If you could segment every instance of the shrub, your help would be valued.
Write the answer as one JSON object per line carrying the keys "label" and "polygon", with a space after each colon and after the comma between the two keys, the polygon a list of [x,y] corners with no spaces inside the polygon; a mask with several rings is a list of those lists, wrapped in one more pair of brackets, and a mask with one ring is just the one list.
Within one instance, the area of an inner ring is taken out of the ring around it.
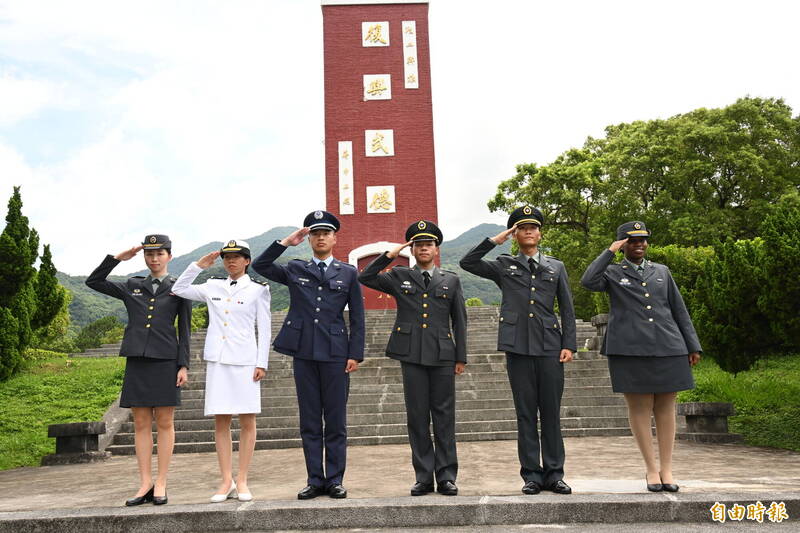
{"label": "shrub", "polygon": [[484,305],[481,299],[477,297],[470,297],[472,298],[467,298],[465,302],[465,305],[469,307],[478,306],[482,306]]}
{"label": "shrub", "polygon": [[101,345],[106,335],[116,329],[124,327],[116,316],[108,316],[99,319],[83,327],[75,339],[74,344],[78,350],[83,351],[89,348],[95,348]]}
{"label": "shrub", "polygon": [[206,305],[200,305],[192,308],[191,329],[193,332],[199,329],[204,329],[208,327],[209,317],[208,313],[208,309]]}

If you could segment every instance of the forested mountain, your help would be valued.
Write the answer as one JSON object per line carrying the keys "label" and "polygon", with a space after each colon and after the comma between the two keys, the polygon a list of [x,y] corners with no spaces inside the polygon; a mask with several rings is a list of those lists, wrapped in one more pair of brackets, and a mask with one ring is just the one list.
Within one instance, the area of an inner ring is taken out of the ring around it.
{"label": "forested mountain", "polygon": [[[458,266],[458,262],[465,253],[484,238],[495,235],[502,230],[502,226],[490,224],[482,224],[471,229],[452,240],[444,242],[441,248],[441,263],[443,268],[457,272],[461,276],[465,297],[479,297],[485,304],[498,303],[500,299],[500,292],[493,283],[464,272]],[[120,301],[93,291],[85,285],[86,276],[71,276],[58,272],[58,278],[62,285],[72,291],[73,299],[69,309],[73,326],[82,326],[104,316],[113,315],[126,322],[127,318],[125,308]],[[174,257],[170,263],[169,270],[171,274],[177,276],[193,261],[212,251],[219,250],[222,242],[210,242],[183,255]],[[271,243],[288,235],[297,227],[275,227],[260,235],[244,239],[250,244],[254,258],[266,249]],[[272,310],[284,310],[289,306],[288,290],[285,286],[271,282]],[[306,241],[285,253],[277,262],[284,263],[293,258],[307,258],[312,254]],[[202,281],[212,276],[226,276],[220,260],[213,267],[203,272],[198,279]],[[118,266],[116,270],[122,272],[125,267],[142,265],[143,261],[140,254],[129,263]],[[511,245],[507,243],[488,256],[492,258],[501,253],[508,253]],[[128,275],[146,275],[148,270],[139,270]],[[109,276],[113,280],[124,280],[128,276]],[[264,279],[251,271],[250,275],[256,279]]]}

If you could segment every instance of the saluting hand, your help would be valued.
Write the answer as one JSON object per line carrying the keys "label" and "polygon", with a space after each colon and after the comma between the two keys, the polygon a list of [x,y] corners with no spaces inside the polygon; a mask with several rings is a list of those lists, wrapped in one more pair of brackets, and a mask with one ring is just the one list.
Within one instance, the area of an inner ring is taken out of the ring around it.
{"label": "saluting hand", "polygon": [[626,239],[618,240],[613,242],[608,249],[612,252],[615,253],[620,250],[623,245],[628,241],[628,238],[624,238]]}
{"label": "saluting hand", "polygon": [[206,269],[213,265],[216,258],[220,256],[220,251],[215,251],[207,254],[197,261],[197,265],[202,269]]}
{"label": "saluting hand", "polygon": [[113,258],[120,261],[125,261],[130,259],[134,257],[139,251],[143,249],[143,245],[139,245],[133,247],[118,254]]}
{"label": "saluting hand", "polygon": [[693,352],[688,355],[690,366],[694,366],[700,361],[701,357],[700,353],[698,352]]}
{"label": "saluting hand", "polygon": [[309,234],[310,230],[308,227],[303,227],[295,231],[287,237],[280,241],[280,244],[287,247],[290,246],[295,246],[301,243],[305,237]]}
{"label": "saluting hand", "polygon": [[397,257],[403,249],[413,244],[413,241],[409,241],[404,244],[398,246],[394,249],[387,253],[387,257],[392,258],[392,259]]}
{"label": "saluting hand", "polygon": [[516,226],[511,228],[503,231],[491,239],[496,245],[500,245],[506,242],[511,236],[515,232]]}

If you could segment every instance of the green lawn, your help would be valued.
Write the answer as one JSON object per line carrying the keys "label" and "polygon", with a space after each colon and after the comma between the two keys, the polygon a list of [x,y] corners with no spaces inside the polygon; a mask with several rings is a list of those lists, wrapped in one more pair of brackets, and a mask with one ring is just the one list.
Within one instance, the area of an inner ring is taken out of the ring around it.
{"label": "green lawn", "polygon": [[51,352],[47,357],[29,363],[28,368],[0,385],[0,470],[23,466],[38,466],[42,456],[55,452],[55,439],[47,438],[47,428],[49,424],[100,420],[108,407],[119,394],[124,371],[124,359],[119,357],[101,358],[77,358],[69,359]]}
{"label": "green lawn", "polygon": [[679,393],[678,401],[685,401],[733,402],[737,414],[729,419],[731,432],[742,434],[748,445],[773,447],[800,451],[800,354],[792,354],[759,361],[751,370],[734,375],[722,371],[713,360],[706,358],[695,369],[696,389]]}

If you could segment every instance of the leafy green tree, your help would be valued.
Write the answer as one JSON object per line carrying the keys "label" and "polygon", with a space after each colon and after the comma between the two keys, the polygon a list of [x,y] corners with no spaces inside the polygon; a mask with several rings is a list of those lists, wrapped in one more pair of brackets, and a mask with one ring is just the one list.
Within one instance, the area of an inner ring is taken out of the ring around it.
{"label": "leafy green tree", "polygon": [[100,346],[109,332],[120,329],[124,327],[117,317],[113,316],[108,316],[99,319],[83,327],[77,336],[74,342],[76,348],[82,352],[89,348],[96,348]]}
{"label": "leafy green tree", "polygon": [[663,246],[652,245],[648,247],[647,256],[650,260],[664,264],[669,267],[690,314],[697,308],[697,291],[698,281],[705,268],[706,261],[714,256],[714,248],[710,246],[700,247],[682,247],[674,244]]}
{"label": "leafy green tree", "polygon": [[22,215],[22,204],[19,187],[15,187],[13,195],[9,201],[5,227],[0,237],[0,381],[5,380],[18,370],[22,363],[25,350],[31,342],[32,332],[30,323],[36,309],[36,296],[31,282],[36,272],[33,266],[38,254],[39,237],[36,231],[29,228],[27,217]]}
{"label": "leafy green tree", "polygon": [[759,292],[758,303],[762,313],[770,317],[769,324],[773,333],[785,349],[796,350],[800,347],[800,207],[788,206],[781,206],[767,217],[762,224],[763,252],[763,263],[758,267],[764,270],[764,285]]}
{"label": "leafy green tree", "polygon": [[735,373],[749,369],[757,360],[775,351],[778,347],[775,336],[771,331],[768,316],[762,312],[758,305],[759,295],[766,285],[764,270],[758,266],[764,263],[764,241],[757,239],[735,241],[731,239],[715,247],[715,256],[708,259],[699,277],[695,294],[696,309],[693,315],[694,324],[704,349],[719,365],[724,370]]}
{"label": "leafy green tree", "polygon": [[793,117],[791,108],[780,99],[746,97],[722,109],[699,109],[662,120],[639,121],[607,127],[603,138],[588,138],[582,147],[567,150],[548,165],[517,164],[515,176],[499,183],[497,193],[488,203],[490,209],[509,212],[525,202],[541,208],[545,219],[541,249],[564,261],[570,275],[577,315],[586,319],[604,305],[603,296],[591,296],[577,283],[585,268],[614,238],[616,227],[623,222],[636,219],[645,220],[658,245],[707,246],[724,239],[751,239],[757,236],[761,221],[780,204],[796,204],[800,181],[800,117]]}
{"label": "leafy green tree", "polygon": [[65,289],[64,297],[61,307],[52,320],[45,326],[34,331],[34,338],[31,345],[36,348],[46,350],[65,353],[72,353],[75,349],[71,333],[71,322],[69,310],[69,306],[73,295]]}

